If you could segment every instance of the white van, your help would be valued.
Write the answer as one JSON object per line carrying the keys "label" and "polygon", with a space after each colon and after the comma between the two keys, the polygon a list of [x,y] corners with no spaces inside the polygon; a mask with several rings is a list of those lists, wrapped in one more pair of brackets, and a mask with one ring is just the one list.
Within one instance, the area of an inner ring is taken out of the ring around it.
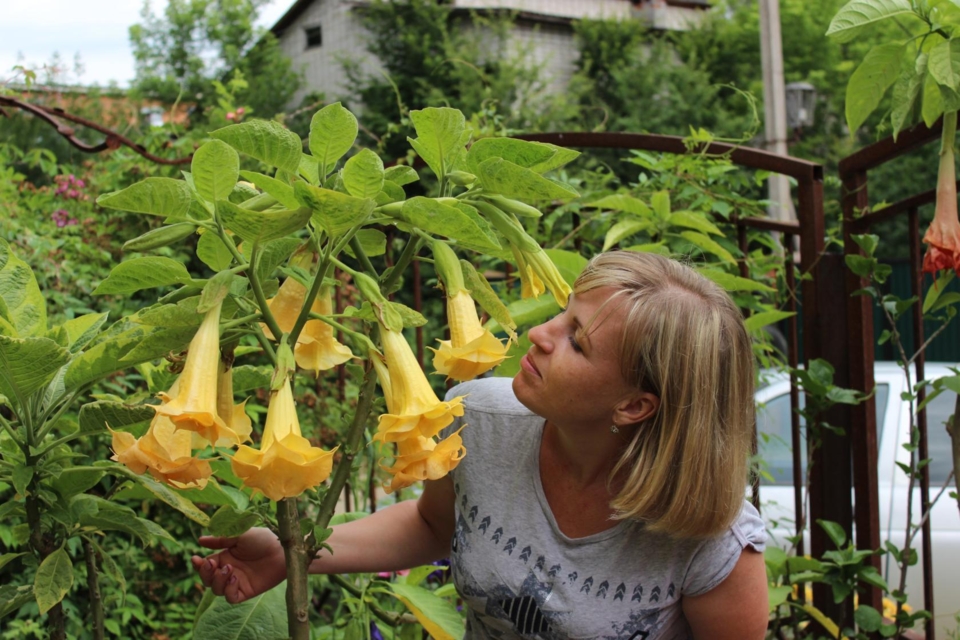
{"label": "white van", "polygon": [[[877,391],[875,395],[878,435],[878,466],[880,534],[881,543],[888,539],[902,549],[906,529],[908,478],[895,462],[909,464],[909,452],[902,446],[910,441],[909,404],[899,399],[906,386],[902,369],[892,362],[877,362],[874,369]],[[787,374],[772,374],[756,393],[759,453],[771,478],[761,479],[761,511],[774,542],[780,546],[789,547],[786,537],[794,534],[794,506],[789,380]],[[938,637],[947,637],[947,630],[956,629],[955,615],[960,609],[960,514],[955,500],[950,497],[951,486],[934,506],[931,517],[935,607]],[[957,395],[946,390],[927,406],[927,416],[930,463],[930,499],[934,498],[949,476],[952,468],[951,441],[944,424],[954,411]],[[922,567],[919,563],[908,570],[906,588],[909,604],[917,609],[923,606]],[[893,558],[888,555],[880,560],[884,577],[893,589],[899,584],[899,570]],[[953,375],[945,363],[926,363],[925,378],[930,379]],[[912,521],[919,522],[921,516],[919,491],[915,488]],[[921,534],[917,534],[913,544],[920,554]],[[801,459],[806,460],[806,443],[804,438]],[[809,552],[809,533],[804,542]]]}

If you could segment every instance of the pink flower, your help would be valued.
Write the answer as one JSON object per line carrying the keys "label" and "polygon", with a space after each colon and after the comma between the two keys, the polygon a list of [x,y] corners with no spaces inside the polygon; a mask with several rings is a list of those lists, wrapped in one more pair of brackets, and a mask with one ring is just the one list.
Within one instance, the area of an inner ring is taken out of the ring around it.
{"label": "pink flower", "polygon": [[940,154],[935,215],[922,240],[928,247],[923,261],[922,272],[936,275],[939,270],[952,269],[960,275],[960,220],[958,220],[958,208],[953,146],[956,123],[956,111],[944,115],[944,126],[943,141]]}
{"label": "pink flower", "polygon": [[232,121],[236,118],[236,114],[233,112],[229,112],[225,115],[226,119]]}

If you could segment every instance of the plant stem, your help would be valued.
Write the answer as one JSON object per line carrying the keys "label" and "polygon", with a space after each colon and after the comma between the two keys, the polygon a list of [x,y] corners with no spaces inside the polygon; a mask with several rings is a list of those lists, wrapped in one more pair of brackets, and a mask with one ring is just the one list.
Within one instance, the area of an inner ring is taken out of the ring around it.
{"label": "plant stem", "polygon": [[256,273],[256,266],[258,259],[258,247],[254,245],[251,255],[251,263],[252,267],[248,273],[248,278],[264,322],[267,326],[273,335],[275,340],[279,341],[284,332],[280,328],[275,318],[270,310],[262,288],[262,286]]}
{"label": "plant stem", "polygon": [[310,631],[308,605],[308,572],[309,560],[304,537],[301,533],[296,498],[286,498],[277,502],[277,515],[279,527],[279,537],[285,553],[287,576],[286,599],[289,637],[293,640],[310,640]]}
{"label": "plant stem", "polygon": [[[40,510],[41,504],[38,493],[38,479],[35,474],[28,487],[28,494],[25,500],[25,507],[28,527],[30,532],[29,543],[40,564],[52,551],[43,535]],[[48,612],[49,640],[66,640],[65,627],[65,620],[63,612],[62,603],[58,602]],[[31,465],[36,464],[37,458],[33,456],[27,456],[26,464]]]}
{"label": "plant stem", "polygon": [[98,574],[96,562],[96,553],[90,541],[83,537],[83,545],[87,570],[87,582],[91,613],[93,620],[93,632],[94,640],[104,640],[104,614],[101,594],[98,582]]}
{"label": "plant stem", "polygon": [[421,240],[418,238],[408,240],[407,244],[386,280],[382,283],[381,288],[384,292],[390,292],[406,268],[416,256],[421,247]]}

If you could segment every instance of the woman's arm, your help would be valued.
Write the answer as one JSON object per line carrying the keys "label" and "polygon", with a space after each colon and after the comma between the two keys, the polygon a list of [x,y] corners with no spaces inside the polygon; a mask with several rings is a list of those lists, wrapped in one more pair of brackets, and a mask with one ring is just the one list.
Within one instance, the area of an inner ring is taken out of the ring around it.
{"label": "woman's arm", "polygon": [[768,589],[763,554],[748,548],[744,550],[730,575],[715,588],[702,595],[682,598],[682,609],[696,640],[762,640],[765,635],[769,616]]}
{"label": "woman's arm", "polygon": [[[333,550],[333,554],[324,551],[310,564],[311,573],[346,573],[391,571],[422,565],[447,556],[454,528],[454,490],[452,480],[448,478],[426,483],[420,499],[401,502],[362,519],[336,526],[327,542]],[[235,538],[200,537],[200,545],[221,551],[205,558],[193,555],[192,562],[204,584],[234,604],[256,596],[279,584],[286,576],[283,550],[277,537],[267,529],[255,528]]]}

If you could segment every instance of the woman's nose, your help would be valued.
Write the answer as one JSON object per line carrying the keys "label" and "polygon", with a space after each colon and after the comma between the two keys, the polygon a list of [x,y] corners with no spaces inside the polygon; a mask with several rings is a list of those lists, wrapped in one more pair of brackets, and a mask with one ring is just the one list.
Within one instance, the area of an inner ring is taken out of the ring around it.
{"label": "woman's nose", "polygon": [[531,328],[528,332],[528,336],[531,342],[542,351],[548,353],[552,351],[553,341],[550,336],[549,328],[551,323],[547,322]]}

